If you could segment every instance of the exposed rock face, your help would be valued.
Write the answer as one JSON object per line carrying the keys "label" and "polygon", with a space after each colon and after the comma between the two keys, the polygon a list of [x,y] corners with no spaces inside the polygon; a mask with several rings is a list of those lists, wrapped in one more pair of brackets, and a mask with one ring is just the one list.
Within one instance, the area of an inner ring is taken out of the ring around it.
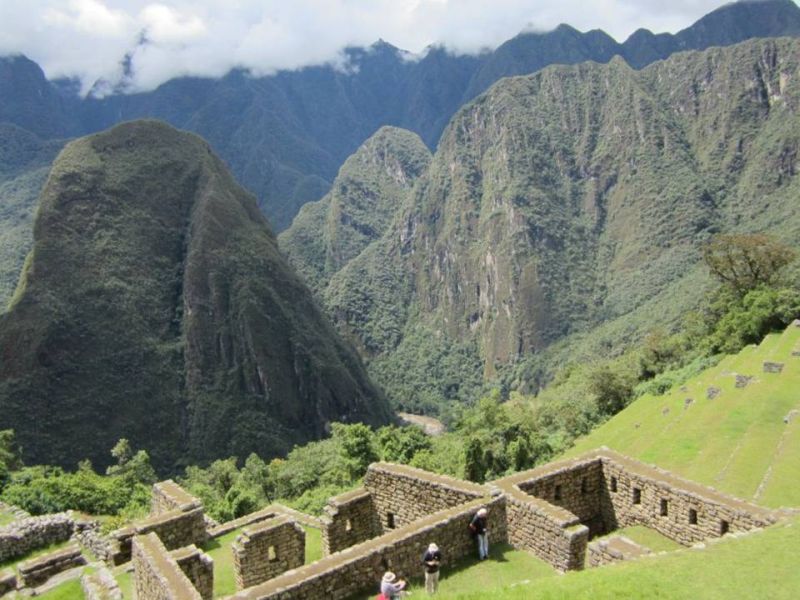
{"label": "exposed rock face", "polygon": [[381,237],[405,202],[407,196],[416,181],[429,166],[431,154],[420,138],[412,132],[393,127],[383,127],[365,142],[342,166],[329,194],[319,201],[305,205],[289,229],[279,236],[280,245],[294,267],[300,272],[315,291],[320,292],[326,287],[332,276],[365,249],[367,245]]}
{"label": "exposed rock face", "polygon": [[[415,395],[406,385],[408,374],[429,369],[422,363],[431,362],[440,375],[454,361],[429,359],[433,353],[480,357],[486,378],[567,338],[595,330],[596,352],[605,352],[655,325],[669,325],[701,299],[706,280],[698,248],[718,231],[766,230],[789,241],[799,239],[800,225],[795,206],[800,96],[799,41],[785,39],[751,41],[737,46],[677,55],[637,72],[618,57],[609,63],[547,68],[532,76],[504,79],[459,112],[444,133],[428,171],[419,179],[390,229],[334,275],[325,293],[326,304],[342,329],[360,339],[375,375],[401,403]],[[440,350],[418,351],[423,342]]]}
{"label": "exposed rock face", "polygon": [[13,305],[0,322],[0,427],[14,427],[29,461],[70,465],[87,456],[99,465],[107,462],[109,448],[122,436],[151,452],[157,467],[170,467],[185,459],[201,461],[232,454],[245,457],[251,450],[267,457],[324,434],[330,421],[385,423],[391,418],[382,394],[370,383],[356,354],[340,340],[313,302],[311,295],[278,252],[275,238],[251,195],[237,185],[203,140],[154,121],[132,122],[69,144],[57,159],[40,199],[33,250]]}

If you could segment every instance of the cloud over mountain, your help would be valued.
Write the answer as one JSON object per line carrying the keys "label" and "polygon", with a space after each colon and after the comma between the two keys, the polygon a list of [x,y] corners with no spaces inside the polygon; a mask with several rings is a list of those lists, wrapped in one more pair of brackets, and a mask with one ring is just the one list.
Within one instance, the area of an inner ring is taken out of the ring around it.
{"label": "cloud over mountain", "polygon": [[48,77],[75,77],[81,80],[84,94],[101,78],[112,87],[125,79],[130,90],[149,90],[171,78],[182,75],[219,76],[237,66],[259,75],[323,63],[345,64],[342,50],[349,45],[369,45],[379,37],[417,54],[431,44],[440,44],[457,53],[474,53],[495,46],[524,29],[549,29],[564,21],[582,29],[600,27],[621,40],[640,25],[658,31],[679,29],[720,4],[719,0],[680,0],[668,3],[654,0],[605,0],[589,3],[578,0],[497,0],[489,4],[481,0],[284,0],[164,0],[32,0],[0,3],[0,55],[23,53],[42,65]]}

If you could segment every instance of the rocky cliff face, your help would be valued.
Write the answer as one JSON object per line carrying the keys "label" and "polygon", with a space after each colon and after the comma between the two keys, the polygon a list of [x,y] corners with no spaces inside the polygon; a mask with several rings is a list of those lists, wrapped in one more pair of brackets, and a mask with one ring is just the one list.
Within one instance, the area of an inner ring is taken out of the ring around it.
{"label": "rocky cliff face", "polygon": [[253,198],[238,186],[204,141],[155,121],[130,123],[69,144],[57,159],[40,199],[33,249],[14,302],[0,323],[0,427],[14,427],[29,461],[69,465],[84,457],[102,465],[112,444],[121,436],[150,451],[159,468],[171,468],[183,460],[200,461],[254,451],[267,457],[324,434],[330,421],[385,423],[391,419],[382,393],[371,384],[356,354],[339,338],[317,308],[308,291],[278,252],[275,239]]}
{"label": "rocky cliff face", "polygon": [[383,127],[366,141],[342,166],[330,192],[322,200],[305,205],[290,228],[279,236],[281,247],[289,259],[315,291],[320,292],[325,288],[333,275],[385,233],[417,179],[427,168],[432,155],[418,136],[408,131],[392,127]]}
{"label": "rocky cliff face", "polygon": [[[326,304],[343,330],[358,337],[371,358],[372,371],[401,405],[414,395],[405,384],[415,372],[439,372],[419,389],[454,374],[478,357],[485,378],[507,373],[512,365],[560,346],[574,349],[589,338],[596,352],[610,352],[654,326],[672,324],[701,297],[705,282],[698,249],[714,232],[768,230],[790,242],[798,240],[800,221],[795,207],[800,65],[800,42],[783,39],[678,55],[637,72],[619,58],[609,63],[547,68],[532,76],[504,79],[459,112],[447,128],[427,172],[418,181],[390,230],[333,277],[325,293]],[[435,354],[461,359],[429,361]]]}
{"label": "rocky cliff face", "polygon": [[80,99],[47,82],[38,66],[23,57],[0,58],[0,118],[46,137],[93,133],[123,121],[148,117],[157,118],[202,135],[230,166],[238,181],[256,195],[264,212],[279,232],[287,228],[303,204],[321,198],[330,188],[340,166],[379,126],[392,125],[415,131],[432,149],[457,109],[486,90],[500,78],[532,73],[551,64],[575,64],[585,61],[606,62],[619,55],[638,69],[679,51],[733,44],[753,37],[800,36],[800,8],[791,0],[759,0],[728,3],[677,34],[655,34],[642,29],[620,44],[601,31],[580,32],[565,24],[548,33],[522,33],[492,51],[475,56],[458,56],[436,47],[419,60],[408,60],[408,55],[382,41],[368,48],[347,48],[348,72],[326,65],[257,78],[236,70],[219,79],[176,78],[147,93]]}

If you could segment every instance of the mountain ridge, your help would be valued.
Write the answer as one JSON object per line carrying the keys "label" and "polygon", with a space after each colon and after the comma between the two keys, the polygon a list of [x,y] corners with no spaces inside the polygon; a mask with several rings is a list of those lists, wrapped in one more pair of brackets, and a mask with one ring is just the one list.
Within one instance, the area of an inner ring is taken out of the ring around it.
{"label": "mountain ridge", "polygon": [[[120,121],[152,116],[202,135],[230,165],[239,182],[256,194],[263,210],[278,231],[286,229],[302,204],[321,198],[328,190],[341,163],[381,126],[392,125],[414,131],[433,149],[447,123],[456,110],[502,77],[532,72],[554,62],[571,64],[588,60],[605,62],[618,53],[639,68],[678,50],[697,49],[721,43],[735,43],[754,36],[800,35],[800,9],[790,0],[763,0],[754,11],[752,1],[723,6],[677,34],[650,34],[642,29],[621,44],[596,29],[583,34],[566,25],[545,33],[522,33],[489,53],[477,56],[455,55],[435,46],[419,61],[411,61],[398,49],[385,42],[367,49],[351,48],[345,51],[354,68],[345,74],[331,67],[312,67],[255,79],[234,70],[220,79],[184,78],[171,80],[151,92],[80,101],[62,94],[64,87],[46,83],[31,64],[26,77],[2,78],[4,60],[0,60],[0,98],[6,98],[7,110],[0,109],[0,120],[8,119],[35,132],[52,131],[62,135],[82,135],[107,128]],[[55,123],[48,125],[34,123],[8,94],[16,80],[35,81],[35,85],[17,86],[25,101],[41,107],[42,98],[25,91],[42,88]]]}
{"label": "mountain ridge", "polygon": [[108,463],[108,450],[122,436],[148,451],[159,470],[170,471],[183,460],[203,463],[223,456],[280,455],[299,443],[324,436],[331,421],[385,423],[393,420],[382,393],[370,382],[355,352],[337,337],[306,288],[279,254],[276,241],[254,198],[236,184],[205,141],[157,121],[138,121],[69,143],[55,162],[42,194],[34,232],[34,246],[10,310],[0,318],[0,403],[3,428],[13,428],[29,459],[68,467],[87,457],[97,466]]}

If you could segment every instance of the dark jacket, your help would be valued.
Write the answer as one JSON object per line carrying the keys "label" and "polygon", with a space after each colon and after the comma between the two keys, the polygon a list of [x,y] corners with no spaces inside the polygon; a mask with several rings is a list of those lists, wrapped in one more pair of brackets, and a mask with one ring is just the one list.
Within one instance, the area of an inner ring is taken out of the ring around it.
{"label": "dark jacket", "polygon": [[[422,562],[425,566],[426,571],[429,573],[436,573],[439,569],[442,558],[441,552],[438,550],[432,552],[427,550],[423,555]],[[434,562],[436,564],[426,564],[430,562]]]}
{"label": "dark jacket", "polygon": [[477,535],[485,533],[487,528],[487,521],[486,517],[481,517],[476,514],[472,520],[469,526],[473,533]]}

